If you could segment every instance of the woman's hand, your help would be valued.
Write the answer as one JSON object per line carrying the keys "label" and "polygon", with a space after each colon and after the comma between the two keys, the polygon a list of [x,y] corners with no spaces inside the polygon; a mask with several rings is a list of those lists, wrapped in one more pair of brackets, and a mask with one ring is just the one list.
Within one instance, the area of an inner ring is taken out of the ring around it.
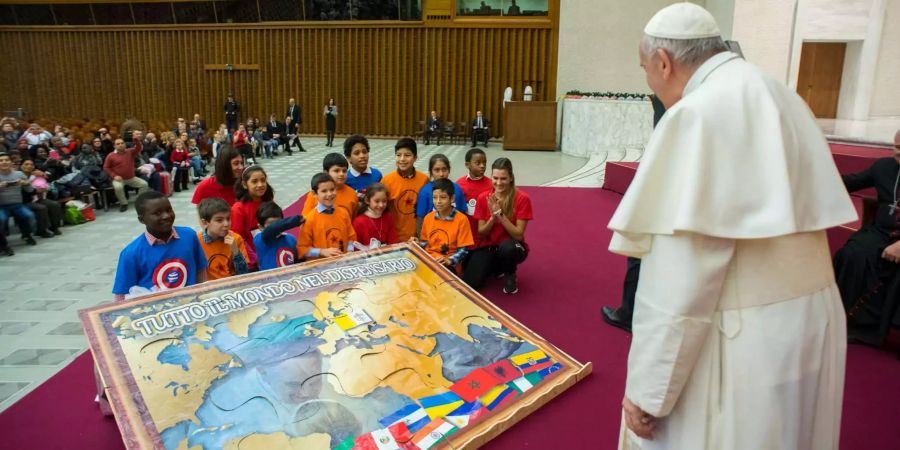
{"label": "woman's hand", "polygon": [[882,258],[888,261],[895,263],[900,263],[900,241],[899,241],[885,248],[882,254]]}
{"label": "woman's hand", "polygon": [[654,431],[657,424],[657,419],[643,411],[626,397],[623,397],[623,409],[626,426],[638,436],[644,439],[652,440]]}

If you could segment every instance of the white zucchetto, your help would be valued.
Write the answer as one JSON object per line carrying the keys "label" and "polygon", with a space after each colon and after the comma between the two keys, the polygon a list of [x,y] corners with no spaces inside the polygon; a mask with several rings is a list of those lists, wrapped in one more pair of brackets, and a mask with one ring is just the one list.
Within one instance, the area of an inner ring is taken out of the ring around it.
{"label": "white zucchetto", "polygon": [[679,40],[710,38],[722,35],[712,15],[702,7],[688,2],[683,2],[671,5],[660,10],[650,19],[644,29],[645,34],[652,37]]}

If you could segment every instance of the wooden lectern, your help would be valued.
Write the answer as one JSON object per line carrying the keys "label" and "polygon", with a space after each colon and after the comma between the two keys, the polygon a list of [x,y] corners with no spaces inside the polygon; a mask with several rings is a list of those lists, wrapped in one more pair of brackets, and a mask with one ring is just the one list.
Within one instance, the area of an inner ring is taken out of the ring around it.
{"label": "wooden lectern", "polygon": [[503,145],[503,150],[538,150],[557,151],[556,137],[557,103],[545,101],[512,101],[505,104],[504,114]]}

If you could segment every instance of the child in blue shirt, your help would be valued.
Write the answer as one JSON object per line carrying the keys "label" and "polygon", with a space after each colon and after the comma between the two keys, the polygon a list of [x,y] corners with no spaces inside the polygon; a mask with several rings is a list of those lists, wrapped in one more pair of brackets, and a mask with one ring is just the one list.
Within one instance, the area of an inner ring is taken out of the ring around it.
{"label": "child in blue shirt", "polygon": [[[435,154],[429,160],[429,174],[431,181],[423,186],[418,195],[416,206],[416,216],[419,229],[423,219],[426,215],[434,210],[433,195],[433,182],[440,179],[449,179],[450,173],[450,163],[448,158],[442,154]],[[465,196],[460,186],[456,183],[451,181],[454,191],[454,208],[464,214],[468,213],[468,208]]]}
{"label": "child in blue shirt", "polygon": [[377,169],[368,165],[370,149],[368,140],[363,135],[354,135],[347,138],[343,144],[344,154],[349,162],[350,166],[345,184],[349,186],[358,192],[364,192],[367,187],[373,183],[380,182],[383,176],[381,172]]}
{"label": "child in blue shirt", "polygon": [[146,226],[146,231],[136,238],[121,251],[112,292],[117,300],[122,300],[135,287],[153,291],[158,291],[194,285],[206,281],[207,260],[196,233],[192,228],[173,226],[175,214],[167,197],[156,191],[148,190],[138,196],[135,205],[139,221]]}
{"label": "child in blue shirt", "polygon": [[298,260],[296,253],[297,249],[297,239],[292,235],[286,233],[287,230],[298,227],[304,222],[304,218],[299,215],[284,218],[282,209],[275,202],[266,202],[261,204],[257,210],[256,216],[261,232],[254,236],[254,242],[259,260],[259,270],[265,270],[288,266]]}

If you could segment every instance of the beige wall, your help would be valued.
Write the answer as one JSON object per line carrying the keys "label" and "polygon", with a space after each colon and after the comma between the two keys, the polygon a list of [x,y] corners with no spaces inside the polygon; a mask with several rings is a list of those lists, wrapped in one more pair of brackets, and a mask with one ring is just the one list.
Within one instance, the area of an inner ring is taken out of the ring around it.
{"label": "beige wall", "polygon": [[760,67],[777,79],[787,83],[791,60],[793,28],[796,0],[734,0],[734,19],[732,39],[739,42],[746,59]]}
{"label": "beige wall", "polygon": [[561,0],[557,84],[557,97],[572,89],[587,91],[637,92],[650,93],[638,61],[638,45],[647,21],[660,9],[677,1],[673,0]]}
{"label": "beige wall", "polygon": [[880,51],[875,70],[873,93],[871,105],[870,116],[876,117],[893,116],[900,116],[900,0],[887,0]]}

